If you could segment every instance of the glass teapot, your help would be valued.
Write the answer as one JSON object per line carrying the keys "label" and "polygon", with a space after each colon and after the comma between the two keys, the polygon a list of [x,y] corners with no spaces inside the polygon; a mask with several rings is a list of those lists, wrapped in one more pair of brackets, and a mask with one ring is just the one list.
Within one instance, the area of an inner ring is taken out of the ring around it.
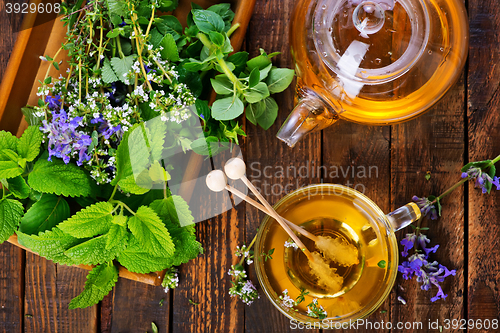
{"label": "glass teapot", "polygon": [[295,100],[296,106],[278,132],[277,137],[293,147],[299,139],[307,133],[324,129],[340,118],[359,123],[375,125],[384,125],[408,120],[424,112],[440,99],[459,77],[466,60],[468,45],[468,22],[466,12],[461,0],[298,0],[291,21],[291,49],[298,77]]}

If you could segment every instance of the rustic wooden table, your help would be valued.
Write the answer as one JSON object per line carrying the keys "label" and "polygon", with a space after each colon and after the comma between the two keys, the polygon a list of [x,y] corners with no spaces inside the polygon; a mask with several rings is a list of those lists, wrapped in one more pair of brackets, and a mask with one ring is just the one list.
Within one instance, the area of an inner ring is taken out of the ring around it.
{"label": "rustic wooden table", "polygon": [[[467,161],[491,158],[500,154],[500,2],[487,0],[469,0],[470,33],[469,61],[460,80],[432,110],[415,120],[399,125],[383,127],[369,127],[341,121],[320,133],[310,135],[291,150],[274,137],[292,106],[293,88],[279,95],[280,114],[277,123],[267,131],[246,123],[247,138],[243,145],[248,166],[257,161],[259,169],[276,170],[276,166],[297,167],[311,165],[343,168],[376,167],[379,173],[370,178],[352,177],[351,173],[332,177],[325,175],[324,182],[357,185],[386,212],[406,203],[414,194],[421,196],[440,193],[460,177],[460,169]],[[206,253],[180,268],[180,286],[167,294],[160,288],[120,279],[113,292],[98,306],[82,310],[68,310],[68,302],[81,291],[85,280],[86,272],[80,269],[58,265],[6,243],[0,245],[0,332],[151,332],[151,322],[156,322],[160,332],[182,333],[187,332],[293,332],[288,320],[276,310],[264,296],[250,307],[227,295],[231,284],[226,271],[235,260],[232,254],[236,246],[252,239],[263,216],[253,208],[242,204],[238,208],[211,220],[198,224],[197,233]],[[486,197],[469,185],[458,189],[443,201],[443,217],[429,225],[428,238],[441,245],[435,257],[439,262],[457,270],[457,274],[442,285],[449,298],[432,303],[429,299],[433,292],[423,292],[415,281],[405,281],[400,275],[389,298],[369,319],[374,322],[424,322],[449,319],[500,319],[500,192]],[[289,20],[294,0],[257,0],[254,16],[248,29],[245,48],[256,56],[259,47],[283,53],[277,60],[280,66],[292,67],[288,37]],[[0,0],[0,75],[4,72],[16,37],[15,31],[20,22],[7,16],[4,9],[5,0]],[[271,171],[258,177],[256,172],[249,171],[249,178],[275,184],[299,186],[320,182],[318,175],[310,173],[305,179],[278,179]],[[268,190],[265,195],[270,202],[275,203],[279,197]],[[399,295],[409,301],[406,306],[397,301]],[[433,177],[428,181],[423,177],[429,171]],[[440,332],[424,328],[421,332]]]}

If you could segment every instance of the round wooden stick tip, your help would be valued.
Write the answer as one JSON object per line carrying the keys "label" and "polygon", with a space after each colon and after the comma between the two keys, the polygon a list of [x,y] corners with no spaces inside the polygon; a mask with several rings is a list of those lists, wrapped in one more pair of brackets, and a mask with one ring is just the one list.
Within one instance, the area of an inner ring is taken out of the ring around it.
{"label": "round wooden stick tip", "polygon": [[209,189],[215,192],[218,192],[223,191],[227,184],[227,179],[223,171],[221,170],[213,170],[207,175],[206,179],[206,183]]}
{"label": "round wooden stick tip", "polygon": [[224,170],[228,178],[235,180],[242,178],[245,174],[246,170],[246,166],[244,161],[241,158],[237,157],[236,158],[232,158],[226,162],[225,167],[224,165]]}

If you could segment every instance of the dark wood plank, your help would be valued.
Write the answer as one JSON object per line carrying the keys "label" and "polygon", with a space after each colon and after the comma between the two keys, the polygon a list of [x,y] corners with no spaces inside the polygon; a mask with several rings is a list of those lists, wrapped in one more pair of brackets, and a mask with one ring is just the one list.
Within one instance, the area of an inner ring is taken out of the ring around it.
{"label": "dark wood plank", "polygon": [[[288,178],[279,176],[280,166],[286,170],[290,167],[300,168],[315,165],[321,165],[321,133],[315,133],[307,136],[293,148],[289,148],[286,144],[278,140],[275,136],[278,130],[293,108],[293,97],[294,89],[291,87],[275,97],[279,106],[279,114],[275,124],[267,132],[247,121],[245,127],[248,138],[245,143],[245,150],[247,166],[247,176],[261,192],[266,199],[273,205],[288,192],[297,188],[319,182],[319,176],[308,172],[305,178],[299,176]],[[250,23],[247,35],[246,49],[252,57],[258,55],[258,49],[263,48],[269,53],[278,51],[282,54],[274,60],[275,66],[293,68],[289,45],[289,33],[290,17],[294,4],[292,0],[282,1],[275,0],[271,1],[257,1],[254,15]],[[259,287],[260,299],[250,306],[245,307],[245,332],[251,333],[282,332],[317,332],[317,330],[308,330],[292,329],[290,320],[278,311],[274,306],[265,296],[264,292]],[[255,235],[264,216],[265,215],[250,205],[246,203],[246,244],[249,244]],[[250,267],[250,278],[257,284],[254,267]]]}
{"label": "dark wood plank", "polygon": [[[24,300],[24,251],[6,242],[0,246],[0,332],[5,333],[23,332]],[[5,12],[5,0],[0,0],[0,41],[0,79],[4,75],[10,55],[16,39],[16,32],[19,28],[21,24],[21,15],[10,15]]]}
{"label": "dark wood plank", "polygon": [[244,212],[241,205],[234,209],[209,220],[197,224],[197,238],[202,244],[204,248],[204,254],[186,264],[181,266],[179,287],[175,289],[173,303],[172,332],[194,332],[198,333],[211,332],[243,332],[243,305],[235,298],[231,298],[228,293],[231,286],[230,279],[227,273],[231,264],[235,264],[232,254],[237,245],[242,243]]}
{"label": "dark wood plank", "polygon": [[[468,122],[468,152],[470,161],[482,160],[495,157],[500,154],[500,117],[499,113],[500,103],[499,87],[500,83],[500,37],[497,32],[500,28],[500,4],[495,1],[489,1],[469,0],[470,32],[471,30],[468,81],[468,108],[467,112]],[[499,266],[500,256],[500,193],[496,192],[489,195],[483,195],[470,184],[469,189],[468,213],[469,219],[468,230],[469,252],[468,297],[467,302],[468,318],[475,319],[495,319],[500,320],[500,293],[498,285],[500,270]],[[480,333],[487,330],[475,330]]]}
{"label": "dark wood plank", "polygon": [[[101,318],[111,320],[111,328],[110,332],[122,333],[151,332],[151,323],[154,322],[162,333],[169,332],[170,292],[167,295],[161,286],[152,286],[137,282],[124,279],[119,279],[114,290],[113,299],[112,319],[108,316],[102,317],[103,312],[101,310]],[[101,321],[101,330],[104,325],[109,325],[105,321]]]}
{"label": "dark wood plank", "polygon": [[0,324],[0,332],[5,333],[23,332],[23,328],[24,304],[23,300],[24,294],[24,251],[8,243],[3,243],[0,247]]}
{"label": "dark wood plank", "polygon": [[[443,99],[427,113],[419,118],[403,124],[392,126],[391,159],[391,208],[394,209],[409,202],[414,194],[420,197],[438,195],[460,179],[460,169],[463,164],[464,148],[464,78],[455,84]],[[456,269],[456,276],[447,278],[442,287],[448,298],[431,303],[430,298],[436,295],[437,289],[432,287],[430,291],[423,291],[415,279],[407,281],[399,275],[392,293],[391,316],[392,322],[422,322],[425,326],[428,320],[461,319],[463,314],[464,272],[464,235],[463,188],[459,188],[443,200],[443,215],[439,220],[423,222],[422,227],[431,227],[426,233],[432,245],[441,244],[436,254],[431,254],[432,258],[450,269]],[[402,239],[411,228],[398,232],[398,240]],[[403,305],[397,299],[398,295],[407,300],[407,305]],[[428,170],[432,174],[429,182],[424,178]],[[417,332],[417,329],[407,331]]]}
{"label": "dark wood plank", "polygon": [[97,306],[84,309],[69,310],[68,306],[72,298],[76,297],[83,289],[86,280],[87,270],[55,264],[35,254],[26,253],[25,294],[25,332],[47,332],[90,333],[98,331],[97,322]]}

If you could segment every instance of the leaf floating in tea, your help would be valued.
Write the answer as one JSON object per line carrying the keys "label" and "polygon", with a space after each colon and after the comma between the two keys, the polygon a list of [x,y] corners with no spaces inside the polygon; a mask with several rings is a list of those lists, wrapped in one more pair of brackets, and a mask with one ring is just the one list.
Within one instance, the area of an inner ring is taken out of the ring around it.
{"label": "leaf floating in tea", "polygon": [[321,287],[325,288],[331,293],[336,293],[342,289],[343,281],[343,277],[339,276],[336,272],[336,268],[331,268],[322,256],[318,252],[314,252],[310,254],[314,257],[314,261],[309,261],[309,266],[314,276],[318,278],[317,284]]}
{"label": "leaf floating in tea", "polygon": [[359,263],[358,254],[358,250],[355,246],[351,244],[345,243],[341,240],[337,238],[326,237],[322,236],[318,236],[318,239],[316,243],[316,247],[321,251],[326,258],[333,261],[342,266],[351,266]]}

